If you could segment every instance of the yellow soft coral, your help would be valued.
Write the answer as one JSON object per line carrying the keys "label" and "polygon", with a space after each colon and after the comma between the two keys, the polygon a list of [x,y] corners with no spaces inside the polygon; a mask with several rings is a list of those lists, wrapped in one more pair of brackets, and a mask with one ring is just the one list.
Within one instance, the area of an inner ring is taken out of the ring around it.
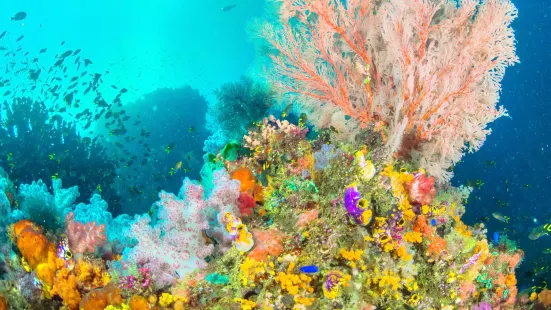
{"label": "yellow soft coral", "polygon": [[167,292],[163,293],[162,293],[159,299],[159,304],[160,306],[165,308],[170,306],[174,301],[174,297],[169,293],[165,293]]}
{"label": "yellow soft coral", "polygon": [[399,289],[401,287],[400,280],[401,280],[399,276],[395,275],[392,271],[386,270],[385,270],[383,275],[379,280],[378,286],[382,288],[387,287],[388,287],[395,291]]}
{"label": "yellow soft coral", "polygon": [[119,306],[109,305],[105,308],[103,309],[106,310],[131,310],[131,308],[126,304],[124,303]]}
{"label": "yellow soft coral", "polygon": [[409,261],[412,259],[412,255],[407,253],[407,250],[405,246],[399,246],[401,247],[397,248],[395,252],[397,256],[401,258],[401,259],[405,261]]}
{"label": "yellow soft coral", "polygon": [[72,274],[71,274],[67,268],[63,268],[58,271],[55,278],[53,287],[51,291],[51,295],[57,295],[61,298],[68,309],[78,309],[81,299],[80,293],[77,288],[77,284],[76,277]]}
{"label": "yellow soft coral", "polygon": [[421,243],[422,241],[422,235],[420,232],[410,231],[412,232],[408,232],[403,235],[403,240],[410,243]]}
{"label": "yellow soft coral", "polygon": [[255,283],[256,278],[261,276],[267,273],[271,275],[275,275],[273,269],[274,265],[271,261],[268,265],[265,261],[258,261],[254,259],[247,257],[240,266],[241,274],[240,272],[240,277],[243,286],[251,285]]}
{"label": "yellow soft coral", "polygon": [[307,306],[311,306],[313,303],[315,299],[316,298],[300,297],[295,297],[294,300],[296,304]]}
{"label": "yellow soft coral", "polygon": [[466,237],[471,237],[472,233],[468,226],[463,223],[460,219],[459,216],[453,216],[455,223],[456,221],[455,230],[457,233]]}
{"label": "yellow soft coral", "polygon": [[293,296],[298,294],[300,289],[309,293],[313,292],[313,288],[309,284],[312,280],[312,278],[303,274],[298,275],[296,274],[281,272],[279,272],[275,279],[277,283],[279,283],[282,289],[282,290],[286,291]]}
{"label": "yellow soft coral", "polygon": [[345,259],[352,262],[360,260],[364,252],[364,251],[359,249],[355,250],[347,250],[343,248],[342,247],[339,251],[339,254]]}
{"label": "yellow soft coral", "polygon": [[245,299],[239,298],[235,298],[234,301],[240,303],[241,305],[241,310],[251,310],[255,308],[256,308],[257,304],[255,302]]}
{"label": "yellow soft coral", "polygon": [[403,213],[404,218],[409,221],[412,221],[415,217],[415,213],[412,211],[410,202],[409,201],[409,197],[405,185],[406,184],[414,179],[414,175],[409,173],[405,171],[395,172],[392,164],[388,164],[385,168],[380,174],[386,176],[391,180],[391,184],[393,195],[398,201],[398,207]]}
{"label": "yellow soft coral", "polygon": [[110,281],[110,277],[106,270],[106,267],[104,261],[100,259],[88,259],[80,258],[77,262],[75,266],[75,275],[80,288],[85,288],[88,290],[92,288],[97,288],[105,286]]}

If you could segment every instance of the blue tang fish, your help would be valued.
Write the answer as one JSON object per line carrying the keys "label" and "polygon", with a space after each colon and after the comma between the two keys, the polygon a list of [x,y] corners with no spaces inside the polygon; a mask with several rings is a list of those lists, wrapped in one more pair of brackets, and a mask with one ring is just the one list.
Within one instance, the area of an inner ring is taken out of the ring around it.
{"label": "blue tang fish", "polygon": [[500,233],[496,231],[496,232],[493,233],[493,242],[496,246],[497,245],[499,244],[500,234]]}
{"label": "blue tang fish", "polygon": [[299,269],[301,272],[309,274],[316,273],[320,270],[319,269],[316,265],[309,265],[307,266],[303,266]]}

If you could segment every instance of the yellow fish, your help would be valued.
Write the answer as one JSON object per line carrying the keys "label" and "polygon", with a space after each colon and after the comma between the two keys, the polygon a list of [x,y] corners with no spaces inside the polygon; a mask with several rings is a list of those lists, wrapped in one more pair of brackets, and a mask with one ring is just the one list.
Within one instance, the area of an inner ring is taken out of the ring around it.
{"label": "yellow fish", "polygon": [[505,216],[500,213],[495,212],[491,214],[493,215],[492,216],[496,219],[501,222],[508,223],[508,222],[510,218],[507,216]]}

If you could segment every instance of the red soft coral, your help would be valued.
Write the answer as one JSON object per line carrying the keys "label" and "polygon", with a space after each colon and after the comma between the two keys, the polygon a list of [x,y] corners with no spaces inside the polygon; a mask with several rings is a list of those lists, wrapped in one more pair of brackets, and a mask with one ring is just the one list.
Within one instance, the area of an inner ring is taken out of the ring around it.
{"label": "red soft coral", "polygon": [[422,205],[429,205],[434,198],[436,194],[435,181],[433,177],[428,177],[424,174],[420,174],[412,181],[407,184],[409,199],[411,203],[418,203]]}
{"label": "red soft coral", "polygon": [[75,253],[94,253],[97,247],[101,247],[107,242],[107,238],[105,234],[105,225],[98,225],[94,222],[83,224],[75,221],[73,212],[69,212],[66,217],[66,229],[70,247]]}
{"label": "red soft coral", "polygon": [[238,200],[239,206],[240,215],[243,217],[244,216],[250,216],[252,213],[253,208],[256,206],[256,202],[254,198],[251,195],[246,192],[241,192]]}

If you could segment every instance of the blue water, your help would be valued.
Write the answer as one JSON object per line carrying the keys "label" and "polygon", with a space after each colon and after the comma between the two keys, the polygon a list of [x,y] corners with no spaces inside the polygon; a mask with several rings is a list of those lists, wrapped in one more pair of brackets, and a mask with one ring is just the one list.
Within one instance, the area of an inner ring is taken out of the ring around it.
{"label": "blue water", "polygon": [[[210,1],[166,0],[153,2],[142,0],[124,2],[104,0],[94,1],[32,1],[5,0],[0,2],[0,29],[10,32],[6,39],[16,39],[21,33],[26,36],[21,43],[26,51],[39,50],[44,47],[49,47],[49,52],[55,52],[59,42],[66,41],[64,48],[71,49],[81,48],[100,70],[110,70],[113,81],[127,85],[136,97],[163,87],[179,87],[188,83],[207,96],[224,82],[236,80],[247,71],[254,57],[254,49],[245,30],[247,25],[253,17],[261,15],[263,11],[263,2],[253,0],[239,0],[238,6],[230,12],[222,12],[221,8],[232,2],[219,0]],[[21,22],[11,22],[9,17],[20,11],[28,12],[28,18]]]}
{"label": "blue water", "polygon": [[[551,3],[547,1],[533,0],[514,1],[519,11],[519,17],[513,24],[517,41],[517,54],[522,62],[507,70],[502,86],[503,91],[500,102],[509,112],[512,119],[506,118],[498,119],[491,127],[493,131],[479,152],[463,157],[463,163],[457,166],[454,184],[460,184],[472,179],[481,179],[485,183],[480,190],[474,190],[467,206],[466,221],[471,224],[486,216],[491,217],[487,225],[490,239],[494,231],[502,231],[506,228],[513,230],[507,234],[509,238],[518,241],[526,256],[517,275],[521,286],[531,282],[529,272],[537,266],[551,265],[551,255],[541,253],[545,249],[551,247],[551,236],[543,237],[535,241],[529,240],[527,236],[534,227],[551,222],[551,91],[551,61]],[[499,212],[510,217],[509,223],[501,223],[492,217],[492,212]],[[550,278],[550,274],[545,274],[540,278]],[[490,165],[487,161],[495,161],[495,166]],[[497,200],[502,201],[502,208],[498,206]],[[537,217],[539,224],[532,222]]]}

